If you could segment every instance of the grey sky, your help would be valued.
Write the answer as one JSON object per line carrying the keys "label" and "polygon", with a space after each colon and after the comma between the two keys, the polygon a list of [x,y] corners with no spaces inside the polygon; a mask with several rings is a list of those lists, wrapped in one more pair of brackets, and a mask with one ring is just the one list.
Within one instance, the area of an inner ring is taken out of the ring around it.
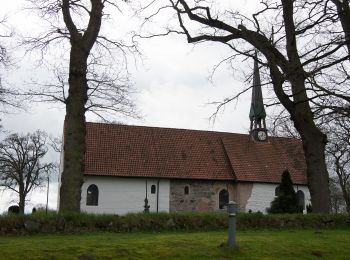
{"label": "grey sky", "polygon": [[[121,119],[126,124],[221,131],[243,133],[247,133],[249,126],[250,91],[242,96],[238,101],[228,105],[213,124],[208,121],[209,116],[215,111],[215,106],[207,105],[208,102],[219,101],[236,93],[244,87],[243,81],[239,81],[232,76],[232,70],[224,66],[214,75],[212,83],[208,78],[214,66],[230,53],[227,48],[218,44],[199,44],[195,46],[188,44],[183,36],[174,36],[140,40],[140,47],[144,57],[143,61],[137,61],[137,67],[132,62],[129,67],[137,92],[134,97],[137,106],[143,116],[142,120],[128,119]],[[1,115],[4,130],[19,132],[27,132],[42,129],[54,136],[61,136],[64,114],[64,106],[34,103],[30,106],[28,111],[14,111],[14,113]],[[10,71],[1,73],[8,82],[14,85],[21,85],[25,82],[29,82],[36,73],[45,79],[45,73],[40,67],[36,69],[32,63],[36,57],[28,56],[21,61],[23,50],[18,47],[11,50],[17,64]],[[3,3],[0,13],[0,17],[7,13],[8,21],[16,30],[21,27],[21,33],[27,32],[38,26],[38,18],[20,10],[25,1],[13,0]],[[31,201],[26,208],[29,212],[33,206],[46,203],[45,187],[42,192],[36,191],[31,196]],[[0,212],[4,211],[11,203],[13,194],[6,192],[0,192]],[[50,208],[56,208],[57,192],[57,186],[54,182],[50,189]],[[251,8],[258,1],[231,1],[244,10]],[[130,27],[128,18],[123,17],[123,22],[128,24],[124,29]],[[98,119],[87,114],[87,121],[93,121]],[[59,155],[51,155],[54,160],[59,161]],[[244,65],[243,69],[249,70],[253,67],[251,63],[250,67]]]}

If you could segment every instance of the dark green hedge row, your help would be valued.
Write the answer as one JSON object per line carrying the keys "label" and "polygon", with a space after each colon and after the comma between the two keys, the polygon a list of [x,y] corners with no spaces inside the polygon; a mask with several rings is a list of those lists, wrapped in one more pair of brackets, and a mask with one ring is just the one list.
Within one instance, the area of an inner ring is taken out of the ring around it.
{"label": "dark green hedge row", "polygon": [[[64,214],[57,214],[51,213],[47,215],[43,214],[21,215],[4,215],[0,216],[0,234],[18,234],[41,233],[53,233],[92,232],[99,231],[122,232],[153,231],[153,232],[166,231],[199,231],[222,230],[227,228],[228,216],[224,213],[188,213],[130,214],[121,216],[115,215]],[[350,215],[322,215],[312,214],[304,215],[300,214],[278,215],[266,215],[255,213],[251,214],[237,214],[237,230],[254,229],[315,228],[350,228]]]}

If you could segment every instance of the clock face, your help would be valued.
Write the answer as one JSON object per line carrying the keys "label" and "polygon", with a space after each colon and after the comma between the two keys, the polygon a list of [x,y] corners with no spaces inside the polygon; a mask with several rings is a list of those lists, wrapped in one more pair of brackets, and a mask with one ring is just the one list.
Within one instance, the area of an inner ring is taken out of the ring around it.
{"label": "clock face", "polygon": [[258,139],[262,141],[265,141],[267,137],[266,132],[262,131],[259,131],[257,134]]}

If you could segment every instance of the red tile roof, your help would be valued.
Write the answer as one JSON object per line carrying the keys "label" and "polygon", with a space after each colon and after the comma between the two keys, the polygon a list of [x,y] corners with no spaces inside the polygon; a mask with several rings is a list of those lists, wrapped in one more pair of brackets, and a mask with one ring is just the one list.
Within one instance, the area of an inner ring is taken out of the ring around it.
{"label": "red tile roof", "polygon": [[269,143],[257,143],[250,140],[248,135],[207,131],[136,126],[95,123],[87,123],[87,148],[85,158],[85,174],[94,175],[129,177],[143,177],[189,179],[218,180],[229,180],[279,183],[283,172],[287,167],[290,172],[294,183],[299,184],[306,184],[306,169],[300,141],[293,139],[269,137]]}

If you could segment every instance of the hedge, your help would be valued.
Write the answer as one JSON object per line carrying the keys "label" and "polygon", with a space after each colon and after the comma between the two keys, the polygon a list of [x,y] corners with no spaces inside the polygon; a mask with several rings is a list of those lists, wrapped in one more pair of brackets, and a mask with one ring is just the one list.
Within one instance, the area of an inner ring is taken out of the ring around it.
{"label": "hedge", "polygon": [[[141,213],[136,214],[118,215],[69,214],[61,214],[51,213],[47,215],[34,213],[30,215],[20,215],[6,214],[0,216],[0,234],[19,234],[42,233],[66,233],[89,232],[103,231],[118,232],[132,232],[143,231],[150,232],[173,231],[210,231],[227,229],[228,215],[224,213],[151,213],[147,214]],[[303,228],[314,228],[318,229],[329,228],[350,228],[350,216],[338,214],[331,215],[311,214],[304,215],[300,214],[270,215],[265,215],[257,213],[237,214],[237,230],[258,229],[280,229]]]}

